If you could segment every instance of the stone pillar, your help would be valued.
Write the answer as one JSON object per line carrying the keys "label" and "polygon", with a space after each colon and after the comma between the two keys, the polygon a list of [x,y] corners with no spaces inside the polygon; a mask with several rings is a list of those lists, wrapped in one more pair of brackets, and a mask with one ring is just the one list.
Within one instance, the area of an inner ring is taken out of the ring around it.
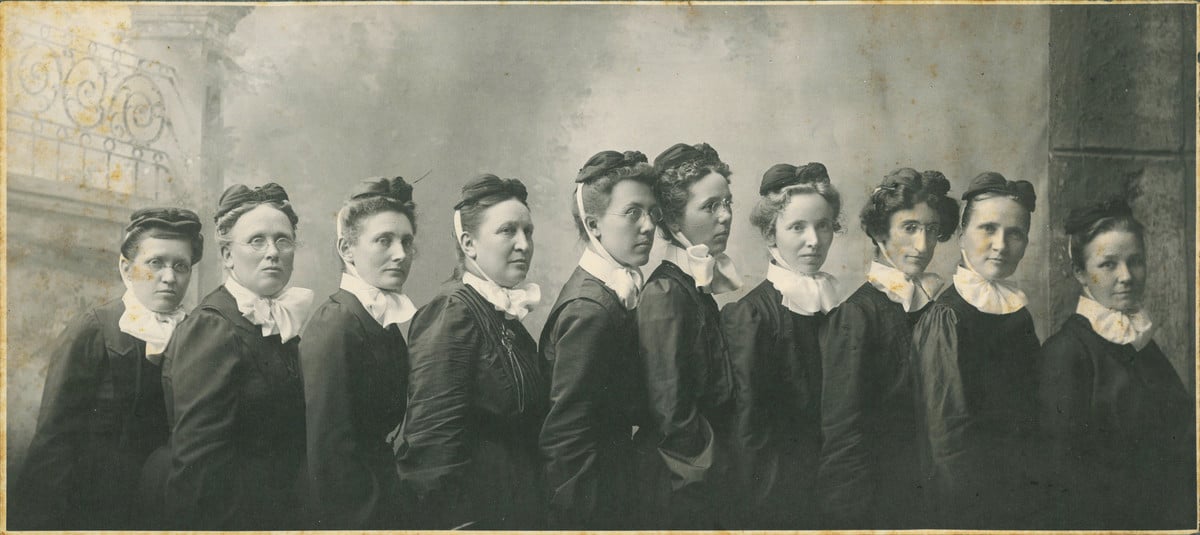
{"label": "stone pillar", "polygon": [[1071,207],[1133,190],[1141,193],[1132,203],[1136,217],[1146,225],[1149,275],[1146,306],[1159,328],[1155,338],[1187,385],[1192,386],[1194,373],[1195,269],[1195,208],[1196,8],[1191,5],[1129,5],[1081,6],[1054,6],[1050,26],[1050,158],[1049,213],[1053,234],[1049,254],[1051,263],[1050,284],[1054,332],[1074,310],[1080,288],[1071,275],[1062,225]]}

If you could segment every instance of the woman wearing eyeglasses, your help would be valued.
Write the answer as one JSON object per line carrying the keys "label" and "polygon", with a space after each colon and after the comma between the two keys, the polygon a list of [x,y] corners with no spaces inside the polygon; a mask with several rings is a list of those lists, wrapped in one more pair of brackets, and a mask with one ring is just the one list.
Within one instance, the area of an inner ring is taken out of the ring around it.
{"label": "woman wearing eyeglasses", "polygon": [[634,438],[638,448],[641,485],[636,494],[649,529],[719,529],[728,526],[727,510],[735,496],[726,496],[730,463],[728,442],[731,423],[733,386],[728,352],[714,295],[737,289],[742,283],[730,258],[724,254],[732,221],[732,196],[729,189],[729,167],[708,144],[689,145],[678,143],[655,158],[655,169],[659,174],[654,194],[664,216],[657,226],[668,243],[665,259],[651,274],[643,289],[637,314],[642,381],[647,389],[647,420]]}
{"label": "woman wearing eyeglasses", "polygon": [[407,401],[408,349],[400,329],[417,310],[403,291],[413,260],[416,219],[411,186],[402,177],[362,180],[337,214],[337,248],[343,267],[339,290],[317,307],[303,334],[299,347],[306,402],[307,456],[318,529],[394,529],[404,526],[398,478],[387,435],[402,422]]}
{"label": "woman wearing eyeglasses", "polygon": [[193,314],[180,324],[166,353],[163,375],[169,421],[173,424],[170,442],[170,465],[166,483],[166,521],[172,529],[201,530],[257,530],[302,528],[298,478],[305,458],[305,405],[297,352],[299,330],[309,315],[313,297],[311,290],[287,287],[292,274],[298,218],[283,187],[270,182],[262,187],[232,186],[223,193],[215,216],[217,236],[227,281],[203,299]]}
{"label": "woman wearing eyeglasses", "polygon": [[738,529],[819,529],[816,475],[821,443],[821,355],[817,337],[828,313],[840,300],[834,277],[820,270],[839,226],[841,200],[822,163],[802,165],[776,164],[763,175],[759,199],[750,219],[766,241],[771,258],[765,280],[738,301],[723,308],[722,318],[737,384],[734,433],[737,485],[741,492]]}
{"label": "woman wearing eyeglasses", "polygon": [[644,412],[638,367],[638,337],[635,313],[643,280],[640,268],[648,262],[659,212],[652,188],[656,174],[641,152],[602,151],[587,161],[575,180],[573,214],[580,237],[588,242],[579,263],[559,294],[543,330],[540,345],[542,358],[553,366],[550,409],[541,431],[540,442],[545,459],[552,529],[573,530],[633,529],[634,472],[631,434]]}
{"label": "woman wearing eyeglasses", "polygon": [[163,351],[178,322],[186,315],[181,305],[187,290],[193,265],[201,260],[203,245],[200,220],[190,209],[148,208],[133,213],[120,248],[119,271],[127,289],[123,297],[83,313],[59,338],[61,342],[51,355],[36,432],[25,463],[9,497],[9,528],[25,530],[148,530],[149,512],[138,507],[135,496],[143,463],[154,450],[166,442],[167,432],[160,366]]}
{"label": "woman wearing eyeglasses", "polygon": [[452,280],[443,285],[439,293],[413,316],[409,331],[410,357],[409,404],[393,445],[401,481],[418,499],[410,526],[431,529],[538,529],[545,523],[545,506],[537,437],[545,415],[548,396],[548,372],[538,357],[536,343],[520,322],[542,298],[537,284],[525,282],[534,254],[533,227],[525,187],[518,179],[502,179],[489,174],[476,177],[464,185],[453,216],[455,237],[460,261]]}

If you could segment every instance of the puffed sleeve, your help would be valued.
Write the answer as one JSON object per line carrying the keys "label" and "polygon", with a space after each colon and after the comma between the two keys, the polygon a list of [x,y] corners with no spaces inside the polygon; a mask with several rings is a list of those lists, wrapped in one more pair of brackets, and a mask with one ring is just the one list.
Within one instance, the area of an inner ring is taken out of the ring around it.
{"label": "puffed sleeve", "polygon": [[354,429],[352,374],[368,352],[356,319],[336,303],[328,302],[316,311],[307,325],[299,345],[300,364],[303,377],[306,405],[307,455],[313,495],[319,509],[319,527],[326,529],[372,529],[377,509],[395,505],[381,503],[384,484],[377,480],[375,471],[364,462],[366,448],[358,442]]}
{"label": "puffed sleeve", "polygon": [[233,326],[216,312],[199,309],[176,328],[167,351],[164,378],[169,381],[174,415],[171,442],[171,464],[166,483],[166,519],[175,525],[198,530],[217,530],[232,524],[237,515],[243,489],[237,483],[237,451],[233,444],[235,419],[238,408],[238,378],[242,360]]}
{"label": "puffed sleeve", "polygon": [[546,476],[551,495],[551,513],[556,529],[582,529],[589,525],[595,512],[598,489],[596,467],[597,445],[600,439],[597,427],[598,416],[598,397],[602,395],[615,357],[605,352],[610,345],[606,338],[614,335],[606,310],[598,303],[585,299],[574,299],[561,310],[547,340],[556,340],[549,411],[540,434],[540,446],[546,461]]}
{"label": "puffed sleeve", "polygon": [[1088,409],[1091,405],[1094,370],[1084,345],[1077,339],[1064,331],[1050,338],[1043,347],[1039,375],[1039,419],[1051,482],[1048,486],[1055,494],[1047,497],[1055,510],[1052,518],[1061,528],[1076,527],[1087,524],[1089,519],[1078,516],[1085,511],[1080,506],[1091,503],[1088,494],[1092,486],[1086,483],[1089,469],[1083,459],[1089,426]]}
{"label": "puffed sleeve", "polygon": [[60,337],[62,341],[51,354],[36,430],[15,492],[10,493],[10,528],[26,530],[51,529],[84,529],[88,526],[69,526],[71,514],[68,504],[69,490],[77,487],[74,481],[87,475],[79,472],[87,446],[84,440],[88,430],[89,416],[93,414],[95,401],[106,350],[101,327],[94,311],[90,311],[74,321]]}
{"label": "puffed sleeve", "polygon": [[650,417],[661,438],[657,448],[672,475],[672,488],[678,491],[690,485],[702,482],[712,467],[714,440],[711,426],[699,411],[697,400],[702,385],[690,384],[692,375],[689,367],[702,356],[692,354],[693,343],[697,336],[696,311],[690,299],[680,291],[671,291],[671,281],[656,278],[645,285],[638,309],[639,344],[648,388]]}
{"label": "puffed sleeve", "polygon": [[826,328],[820,338],[822,357],[822,391],[821,414],[823,441],[818,473],[824,526],[834,529],[863,524],[863,518],[871,518],[877,492],[877,475],[867,434],[870,392],[869,375],[871,364],[867,341],[872,335],[870,313],[863,305],[854,301],[847,301],[829,314]]}
{"label": "puffed sleeve", "polygon": [[744,509],[751,513],[766,502],[777,482],[779,460],[777,451],[771,447],[773,430],[769,417],[770,404],[782,399],[777,395],[772,395],[768,383],[779,378],[764,357],[773,351],[777,334],[774,327],[758,308],[746,300],[727,304],[722,311],[722,324],[728,345],[736,386],[733,442],[735,471],[739,493],[747,497]]}
{"label": "puffed sleeve", "polygon": [[959,339],[957,314],[951,308],[935,304],[922,317],[914,329],[911,350],[913,367],[917,424],[917,441],[921,456],[922,478],[925,482],[927,505],[942,525],[967,525],[976,520],[971,512],[975,502],[973,467],[983,466],[970,457],[975,450],[968,442],[972,432],[973,419],[967,404],[959,361]]}
{"label": "puffed sleeve", "polygon": [[465,518],[461,505],[462,479],[470,463],[470,430],[469,422],[474,370],[481,350],[482,336],[465,303],[448,296],[440,296],[421,309],[411,322],[409,334],[410,366],[409,403],[405,417],[393,446],[401,479],[419,500],[417,509],[427,516],[428,527],[453,528],[478,519]]}

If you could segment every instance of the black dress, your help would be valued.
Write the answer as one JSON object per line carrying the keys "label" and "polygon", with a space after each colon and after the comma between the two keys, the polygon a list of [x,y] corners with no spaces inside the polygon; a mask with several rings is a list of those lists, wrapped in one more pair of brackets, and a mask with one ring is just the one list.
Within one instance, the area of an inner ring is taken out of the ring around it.
{"label": "black dress", "polygon": [[697,289],[693,278],[671,262],[664,260],[647,279],[637,311],[642,378],[647,394],[648,419],[635,435],[638,458],[639,487],[636,494],[641,511],[637,515],[644,529],[719,529],[729,524],[729,510],[736,496],[729,495],[731,470],[732,372],[718,308],[712,296]]}
{"label": "black dress", "polygon": [[457,280],[444,285],[438,295],[416,313],[409,327],[410,359],[409,405],[394,450],[402,483],[418,497],[416,527],[431,529],[447,529],[463,526],[472,529],[538,529],[545,523],[545,506],[537,437],[546,411],[548,395],[547,373],[538,359],[536,343],[518,320],[506,318],[472,288]]}
{"label": "black dress", "polygon": [[827,529],[871,528],[890,529],[917,528],[925,519],[920,492],[916,436],[917,432],[909,351],[913,327],[932,305],[908,312],[869,282],[861,286],[829,315],[821,341],[822,373],[821,424],[823,439],[818,479],[822,504],[822,522]]}
{"label": "black dress", "polygon": [[986,314],[965,301],[953,286],[939,297],[913,331],[913,344],[923,476],[926,486],[927,505],[932,509],[928,528],[1025,529],[1039,527],[1038,489],[1046,484],[1037,453],[1037,365],[1040,346],[1028,308],[1005,314]]}
{"label": "black dress", "polygon": [[8,496],[9,528],[21,530],[131,530],[148,528],[144,512],[134,503],[140,472],[147,455],[166,442],[168,432],[161,383],[161,368],[146,359],[145,342],[120,331],[118,324],[125,307],[119,299],[91,310],[76,319],[60,337],[62,343],[51,353],[37,429],[19,478]]}
{"label": "black dress", "polygon": [[1053,506],[1049,526],[1058,528],[1119,530],[1132,529],[1194,529],[1196,525],[1195,496],[1195,432],[1194,401],[1157,345],[1152,342],[1140,351],[1129,345],[1118,345],[1099,336],[1083,316],[1071,315],[1060,331],[1048,339],[1043,348],[1041,367],[1040,423],[1046,435],[1050,457],[1047,469],[1054,475],[1049,499]]}
{"label": "black dress", "polygon": [[546,474],[552,529],[629,529],[633,526],[634,475],[632,429],[640,423],[645,409],[639,374],[637,326],[634,311],[626,309],[612,290],[582,268],[577,267],[560,292],[542,332],[540,347],[543,360],[553,368],[549,410],[540,435],[541,450],[546,460]]}
{"label": "black dress", "polygon": [[306,403],[307,456],[316,516],[315,527],[319,529],[396,529],[404,526],[399,482],[392,451],[386,436],[403,421],[407,395],[408,349],[397,324],[383,329],[353,294],[340,289],[317,308],[305,328],[299,348]]}
{"label": "black dress", "polygon": [[816,479],[821,443],[821,354],[817,335],[827,317],[822,313],[806,316],[794,313],[782,305],[782,295],[770,281],[764,281],[738,301],[726,305],[722,311],[722,320],[734,372],[736,388],[733,434],[737,487],[741,495],[736,529],[818,529],[818,499]]}
{"label": "black dress", "polygon": [[196,310],[177,327],[165,354],[163,381],[169,420],[174,423],[170,440],[170,465],[166,480],[166,520],[173,529],[200,530],[268,530],[305,528],[300,504],[301,473],[305,458],[305,414],[303,386],[298,367],[297,337],[283,344],[279,335],[263,337],[260,329],[240,313],[235,299],[222,285],[204,298]]}

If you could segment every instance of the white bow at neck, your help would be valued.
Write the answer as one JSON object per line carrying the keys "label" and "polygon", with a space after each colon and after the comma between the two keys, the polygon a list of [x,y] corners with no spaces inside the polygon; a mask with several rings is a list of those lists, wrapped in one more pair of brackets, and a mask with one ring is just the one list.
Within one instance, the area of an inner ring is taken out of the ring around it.
{"label": "white bow at neck", "polygon": [[381,326],[385,328],[391,325],[398,325],[410,321],[416,311],[416,307],[408,296],[400,292],[395,292],[376,287],[364,281],[352,264],[346,264],[346,271],[341,276],[340,288],[352,294],[360,302],[371,317]]}
{"label": "white bow at neck", "polygon": [[314,295],[312,291],[306,288],[290,287],[271,297],[261,297],[241,284],[231,273],[225,281],[225,288],[234,297],[240,313],[253,324],[260,326],[264,338],[278,333],[284,343],[299,335],[301,329],[311,313]]}
{"label": "white bow at neck", "polygon": [[1087,319],[1095,332],[1107,341],[1120,345],[1129,344],[1139,351],[1146,347],[1151,341],[1155,329],[1153,323],[1144,310],[1139,310],[1131,314],[1106,307],[1092,298],[1090,292],[1085,288],[1077,303],[1076,313]]}
{"label": "white bow at neck", "polygon": [[901,305],[905,312],[920,310],[937,297],[945,282],[936,273],[924,272],[913,278],[894,266],[883,247],[879,245],[878,249],[885,261],[893,265],[886,265],[876,260],[872,261],[867,274],[867,281],[874,287],[885,294],[889,300]]}
{"label": "white bow at neck", "polygon": [[781,304],[794,313],[806,316],[812,316],[818,312],[827,313],[837,305],[839,295],[836,277],[822,271],[807,273],[794,271],[774,246],[768,249],[775,262],[769,262],[766,277],[782,295]]}
{"label": "white bow at neck", "polygon": [[[639,268],[624,265],[620,263],[611,255],[600,241],[587,229],[585,222],[584,226],[591,246],[586,248],[579,261],[579,266],[592,275],[600,280],[617,295],[622,304],[626,309],[631,310],[636,307],[640,299],[640,292],[645,279]],[[582,199],[582,186],[577,184],[574,194],[575,201],[581,220],[586,217]]]}
{"label": "white bow at neck", "polygon": [[161,364],[162,356],[175,328],[187,315],[182,305],[169,313],[160,313],[152,311],[141,302],[131,288],[127,288],[122,298],[124,310],[118,322],[118,326],[121,331],[145,342],[146,346],[146,358],[156,364]]}
{"label": "white bow at neck", "polygon": [[667,248],[666,258],[678,266],[694,279],[696,288],[704,292],[716,294],[737,290],[744,284],[732,260],[727,254],[711,255],[709,247],[703,244],[694,245],[679,231],[672,234],[684,248],[671,243]]}
{"label": "white bow at neck", "polygon": [[1001,279],[987,279],[977,272],[968,259],[965,251],[961,251],[963,263],[959,265],[953,278],[955,288],[965,301],[981,311],[990,314],[1007,314],[1016,312],[1028,305],[1026,296],[1014,283]]}

